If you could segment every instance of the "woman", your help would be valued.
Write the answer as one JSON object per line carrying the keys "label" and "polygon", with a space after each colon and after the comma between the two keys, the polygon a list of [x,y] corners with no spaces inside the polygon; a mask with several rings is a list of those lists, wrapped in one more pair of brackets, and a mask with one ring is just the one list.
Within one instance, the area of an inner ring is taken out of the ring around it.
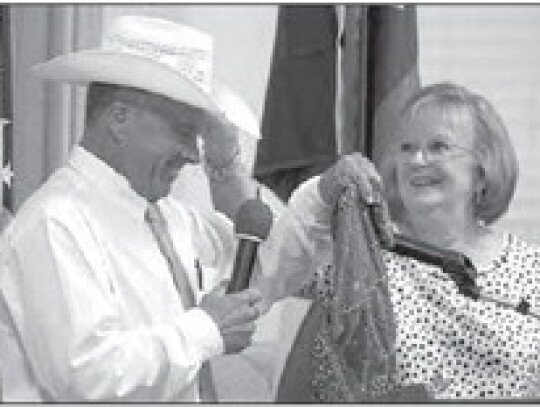
{"label": "woman", "polygon": [[[383,250],[383,261],[387,274],[388,289],[395,322],[395,380],[398,385],[423,385],[429,396],[437,399],[454,398],[462,399],[535,397],[540,390],[540,369],[538,362],[540,331],[540,319],[530,315],[523,315],[503,305],[525,302],[533,313],[540,311],[540,249],[524,242],[514,235],[497,231],[492,225],[506,210],[514,192],[517,175],[516,157],[501,119],[486,100],[462,87],[445,83],[425,87],[406,104],[394,147],[390,148],[381,171],[393,220],[402,234],[444,248],[462,252],[470,258],[478,271],[476,283],[482,293],[479,301],[461,295],[452,279],[438,268]],[[332,213],[344,188],[354,183],[365,200],[374,200],[381,183],[372,165],[364,157],[353,155],[343,159],[320,177],[308,181],[297,189],[290,202],[289,209],[276,226],[270,238],[273,244],[281,246],[280,261],[263,269],[265,275],[277,277],[273,293],[291,293],[310,279],[305,269],[313,270],[327,290],[335,252],[332,236]]]}

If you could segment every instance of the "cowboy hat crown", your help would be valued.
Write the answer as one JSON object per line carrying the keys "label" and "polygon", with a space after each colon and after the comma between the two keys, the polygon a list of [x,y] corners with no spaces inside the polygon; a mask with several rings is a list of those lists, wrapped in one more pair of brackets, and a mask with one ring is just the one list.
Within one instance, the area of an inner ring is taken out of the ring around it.
{"label": "cowboy hat crown", "polygon": [[37,76],[44,80],[86,85],[92,82],[99,82],[131,87],[157,94],[213,112],[219,112],[212,95],[214,90],[213,67],[213,40],[211,36],[190,27],[162,19],[140,16],[122,16],[113,21],[99,48],[78,51],[59,56],[48,61],[34,66],[33,70]]}

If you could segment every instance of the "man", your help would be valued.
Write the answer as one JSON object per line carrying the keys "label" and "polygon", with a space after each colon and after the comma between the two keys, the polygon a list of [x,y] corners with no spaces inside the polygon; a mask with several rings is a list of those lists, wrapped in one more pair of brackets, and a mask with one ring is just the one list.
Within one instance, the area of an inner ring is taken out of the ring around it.
{"label": "man", "polygon": [[[199,161],[198,136],[211,133],[208,128],[219,121],[219,110],[212,100],[211,39],[198,31],[163,20],[140,17],[124,17],[117,20],[100,48],[64,55],[36,67],[36,73],[44,79],[88,85],[86,124],[80,146],[75,147],[67,164],[56,172],[23,206],[6,233],[6,250],[0,274],[4,324],[9,326],[2,364],[10,367],[3,374],[4,401],[192,401],[211,398],[211,386],[207,361],[218,355],[239,352],[250,343],[261,295],[254,289],[228,296],[219,292],[219,285],[230,271],[234,252],[231,222],[215,211],[196,212],[167,197],[178,172],[185,164]],[[237,146],[230,140],[208,139],[207,166],[220,173],[237,155]]]}

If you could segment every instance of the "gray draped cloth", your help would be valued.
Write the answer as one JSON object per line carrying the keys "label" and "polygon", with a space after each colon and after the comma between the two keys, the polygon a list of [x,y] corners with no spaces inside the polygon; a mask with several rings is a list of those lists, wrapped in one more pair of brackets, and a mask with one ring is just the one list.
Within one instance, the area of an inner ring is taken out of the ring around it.
{"label": "gray draped cloth", "polygon": [[371,401],[417,401],[426,400],[428,395],[423,386],[400,386],[396,381],[395,337],[396,333],[395,321],[388,286],[388,276],[382,260],[378,235],[373,227],[368,207],[359,199],[355,188],[348,188],[340,198],[335,209],[333,223],[334,253],[334,264],[319,275],[302,289],[301,295],[313,299],[314,304],[307,315],[290,352],[278,389],[277,402],[348,402]]}

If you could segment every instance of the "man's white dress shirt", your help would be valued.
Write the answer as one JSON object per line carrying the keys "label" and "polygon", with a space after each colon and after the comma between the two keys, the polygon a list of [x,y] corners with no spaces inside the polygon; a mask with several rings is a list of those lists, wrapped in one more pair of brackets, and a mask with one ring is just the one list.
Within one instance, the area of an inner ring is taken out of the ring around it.
{"label": "man's white dress shirt", "polygon": [[[68,164],[57,171],[23,206],[6,232],[0,279],[0,325],[5,332],[0,355],[3,372],[3,401],[53,401],[103,400],[192,401],[199,399],[195,377],[202,362],[223,353],[223,342],[217,327],[210,317],[198,307],[185,311],[173,283],[168,265],[144,219],[148,202],[131,189],[127,180],[82,147],[75,147]],[[230,272],[235,251],[232,226],[226,217],[214,211],[198,212],[165,197],[158,203],[166,219],[175,245],[198,300]],[[197,257],[203,269],[203,288],[198,287],[194,264]]]}

